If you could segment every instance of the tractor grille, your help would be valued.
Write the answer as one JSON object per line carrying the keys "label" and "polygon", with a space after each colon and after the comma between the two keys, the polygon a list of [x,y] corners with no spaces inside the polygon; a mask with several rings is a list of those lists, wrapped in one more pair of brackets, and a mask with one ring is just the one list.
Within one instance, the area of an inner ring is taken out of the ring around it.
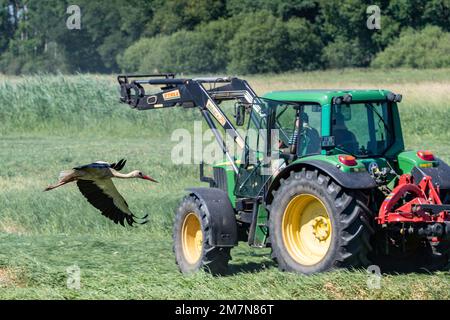
{"label": "tractor grille", "polygon": [[221,168],[214,168],[213,170],[214,180],[216,184],[216,187],[226,192],[228,191],[227,188],[227,178],[225,169]]}

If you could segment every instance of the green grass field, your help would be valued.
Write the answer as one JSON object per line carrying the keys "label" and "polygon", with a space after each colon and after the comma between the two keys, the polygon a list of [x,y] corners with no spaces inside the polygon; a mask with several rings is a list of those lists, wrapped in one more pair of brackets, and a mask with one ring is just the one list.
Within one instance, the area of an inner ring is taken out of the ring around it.
{"label": "green grass field", "polygon": [[[343,270],[312,276],[305,276],[279,272],[268,256],[268,250],[252,249],[243,244],[233,250],[229,276],[213,277],[206,273],[184,276],[178,273],[172,252],[171,227],[175,208],[188,186],[201,186],[196,165],[174,166],[170,160],[171,149],[177,143],[171,140],[172,129],[180,128],[193,129],[192,121],[201,117],[193,110],[171,110],[148,112],[138,112],[118,103],[118,94],[114,76],[79,75],[79,76],[0,77],[0,299],[217,299],[450,299],[449,272],[426,274],[387,274],[382,277],[380,289],[368,289],[367,282],[369,276],[365,270]],[[448,122],[450,118],[450,70],[397,70],[381,71],[348,70],[247,77],[259,94],[276,89],[315,88],[384,88],[405,94],[400,109],[407,148],[429,148],[445,160],[450,161],[450,133]],[[150,223],[138,228],[123,228],[104,218],[85,201],[74,185],[46,193],[41,192],[45,186],[56,181],[59,171],[97,160],[115,161],[123,157],[129,160],[126,169],[141,169],[161,182],[157,185],[141,181],[117,181],[116,185],[137,215],[150,214]],[[68,289],[66,268],[76,264],[81,269],[81,290]]]}

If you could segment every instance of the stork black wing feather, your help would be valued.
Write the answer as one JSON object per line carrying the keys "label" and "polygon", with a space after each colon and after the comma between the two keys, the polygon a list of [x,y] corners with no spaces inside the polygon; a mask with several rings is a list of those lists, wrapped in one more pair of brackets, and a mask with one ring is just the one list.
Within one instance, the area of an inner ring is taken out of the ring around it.
{"label": "stork black wing feather", "polygon": [[77,185],[80,191],[88,201],[92,205],[96,208],[101,211],[102,215],[112,220],[117,224],[119,223],[124,227],[124,221],[127,220],[127,222],[131,227],[135,223],[137,223],[132,216],[120,210],[114,203],[113,199],[106,194],[104,192],[100,187],[96,185],[94,181],[82,180],[78,180]]}
{"label": "stork black wing feather", "polygon": [[122,159],[122,161],[121,166],[120,164],[118,171],[119,169],[119,171],[123,169],[127,161],[128,160]]}
{"label": "stork black wing feather", "polygon": [[126,163],[126,160],[124,159],[120,159],[118,163],[114,163],[110,165],[111,168],[117,171],[119,171],[123,169]]}

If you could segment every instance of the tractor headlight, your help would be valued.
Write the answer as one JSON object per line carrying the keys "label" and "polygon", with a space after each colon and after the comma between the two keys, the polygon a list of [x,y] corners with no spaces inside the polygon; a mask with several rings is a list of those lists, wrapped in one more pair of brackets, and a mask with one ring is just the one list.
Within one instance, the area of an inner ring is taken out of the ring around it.
{"label": "tractor headlight", "polygon": [[393,102],[398,102],[398,103],[402,101],[402,95],[400,94],[396,94],[391,92],[391,93],[388,94],[386,98],[387,98],[388,101]]}
{"label": "tractor headlight", "polygon": [[332,100],[333,104],[339,105],[342,104],[343,100],[343,98],[341,97],[334,97]]}

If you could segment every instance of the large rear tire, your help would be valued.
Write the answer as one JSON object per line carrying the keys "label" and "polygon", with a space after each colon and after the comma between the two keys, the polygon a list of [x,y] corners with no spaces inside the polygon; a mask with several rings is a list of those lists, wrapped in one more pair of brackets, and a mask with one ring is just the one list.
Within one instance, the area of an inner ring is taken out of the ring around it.
{"label": "large rear tire", "polygon": [[221,275],[226,273],[228,268],[228,262],[231,258],[230,253],[231,248],[227,247],[210,246],[211,228],[210,222],[206,213],[200,200],[193,196],[186,196],[177,209],[173,231],[173,250],[175,254],[176,262],[181,272],[186,273],[193,273],[202,269],[215,275]]}
{"label": "large rear tire", "polygon": [[373,219],[370,211],[365,204],[366,200],[363,193],[344,189],[329,177],[317,171],[303,169],[301,172],[291,172],[289,178],[282,180],[279,188],[273,193],[274,197],[272,203],[268,208],[270,213],[269,222],[269,231],[272,249],[272,256],[281,270],[290,271],[307,274],[327,271],[337,267],[356,267],[365,266],[370,263],[367,256],[372,249],[370,243],[370,238],[374,231],[370,223]]}

